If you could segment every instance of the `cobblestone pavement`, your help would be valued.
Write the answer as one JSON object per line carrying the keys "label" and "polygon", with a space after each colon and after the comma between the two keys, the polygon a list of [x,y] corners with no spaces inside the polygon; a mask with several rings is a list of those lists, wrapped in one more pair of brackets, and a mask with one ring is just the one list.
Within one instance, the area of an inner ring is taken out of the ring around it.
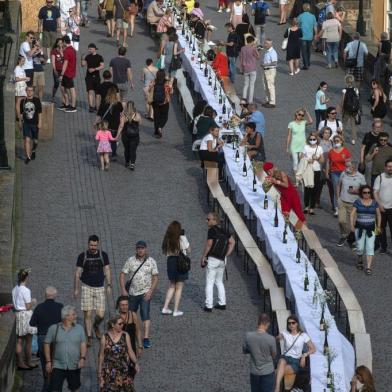
{"label": "cobblestone pavement", "polygon": [[[199,260],[206,233],[204,216],[207,210],[205,199],[206,193],[199,166],[190,153],[191,141],[174,98],[164,139],[153,139],[151,123],[143,123],[136,170],[133,174],[123,167],[121,158],[108,172],[101,173],[98,168],[91,124],[94,116],[88,113],[83,72],[79,72],[77,82],[79,111],[74,114],[55,112],[55,136],[52,141],[40,143],[36,161],[22,168],[22,230],[19,253],[19,264],[33,268],[30,284],[34,295],[41,301],[46,284],[54,284],[60,289],[59,301],[76,304],[71,296],[75,256],[85,248],[88,235],[94,233],[100,236],[103,249],[108,252],[116,278],[124,261],[132,251],[135,241],[142,238],[148,240],[151,255],[157,259],[161,274],[159,287],[152,303],[152,348],[145,353],[141,362],[142,371],[136,380],[137,390],[147,392],[165,391],[226,392],[248,390],[248,366],[241,353],[241,341],[244,330],[253,328],[260,301],[255,289],[255,278],[243,275],[240,259],[229,265],[228,310],[205,315],[201,310],[204,296],[204,273],[195,265],[185,289],[182,307],[186,314],[181,318],[162,317],[159,313],[167,285],[165,261],[160,251],[160,245],[167,223],[176,218],[184,225],[193,250],[193,260]],[[392,317],[383,310],[391,308],[391,298],[382,294],[387,293],[392,272],[381,265],[390,262],[390,255],[377,258],[373,277],[367,277],[354,270],[354,256],[348,248],[337,249],[338,229],[336,220],[327,209],[318,211],[309,223],[318,233],[322,242],[332,253],[361,303],[372,340],[377,390],[388,391],[386,376],[390,367],[391,342],[384,331]],[[313,56],[312,67],[292,78],[288,76],[283,54],[280,48],[284,28],[276,25],[278,9],[274,8],[266,28],[267,34],[273,38],[280,57],[277,81],[277,109],[264,111],[267,122],[266,144],[268,157],[289,172],[290,164],[288,157],[283,154],[288,123],[297,107],[305,104],[311,113],[314,106],[314,96],[320,80],[328,81],[332,103],[338,104],[344,76],[343,70],[326,70],[323,56]],[[129,38],[129,54],[135,74],[136,89],[131,96],[140,110],[144,109],[139,74],[146,58],[155,56],[157,46],[146,34],[143,21],[138,20],[135,38]],[[116,52],[115,43],[107,38],[102,24],[94,20],[90,28],[82,31],[81,53],[85,53],[88,43],[95,42],[107,65]],[[97,342],[88,354],[88,366],[83,372],[83,391],[97,391],[95,364],[98,348]],[[213,39],[226,38],[223,26],[228,14],[217,14],[215,4],[202,0],[201,4],[207,15],[218,28]],[[39,371],[25,375],[25,392],[39,391],[41,383]],[[260,75],[257,77],[256,98],[259,103],[263,97]],[[366,115],[359,136],[369,129],[370,117]],[[242,76],[236,80],[237,92],[242,90]],[[114,279],[114,293],[118,294],[118,282]],[[360,149],[349,147],[357,156]]]}

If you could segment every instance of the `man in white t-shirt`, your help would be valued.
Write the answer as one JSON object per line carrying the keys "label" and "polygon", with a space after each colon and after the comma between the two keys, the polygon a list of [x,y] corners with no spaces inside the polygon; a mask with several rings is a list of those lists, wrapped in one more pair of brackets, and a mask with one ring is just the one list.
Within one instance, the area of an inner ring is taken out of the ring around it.
{"label": "man in white t-shirt", "polygon": [[327,116],[326,120],[322,121],[320,121],[318,129],[320,132],[322,128],[328,126],[332,131],[330,139],[331,141],[335,135],[338,134],[342,136],[343,136],[343,125],[341,121],[337,119],[337,112],[336,107],[328,107],[326,111]]}
{"label": "man in white t-shirt", "polygon": [[33,60],[33,55],[41,51],[35,44],[36,39],[33,31],[28,31],[26,34],[25,40],[20,46],[19,55],[25,58],[25,61],[22,67],[25,72],[26,76],[30,78],[30,80],[26,82],[28,86],[32,86],[33,84],[34,71]]}
{"label": "man in white t-shirt", "polygon": [[375,200],[377,201],[381,214],[381,241],[380,254],[385,254],[387,251],[387,236],[386,229],[388,224],[390,229],[392,239],[392,159],[388,159],[385,163],[384,173],[382,173],[376,177],[373,188]]}
{"label": "man in white t-shirt", "polygon": [[57,6],[59,7],[61,16],[60,18],[61,28],[61,34],[64,35],[67,33],[67,20],[70,16],[69,10],[75,8],[76,6],[75,0],[58,0]]}

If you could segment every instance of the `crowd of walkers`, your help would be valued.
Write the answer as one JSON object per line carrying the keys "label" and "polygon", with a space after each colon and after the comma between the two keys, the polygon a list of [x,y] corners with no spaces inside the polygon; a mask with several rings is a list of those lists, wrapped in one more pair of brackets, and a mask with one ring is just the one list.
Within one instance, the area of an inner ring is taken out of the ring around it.
{"label": "crowd of walkers", "polygon": [[[314,114],[304,106],[298,107],[287,127],[287,140],[284,147],[292,163],[294,180],[266,159],[265,133],[266,125],[263,113],[254,101],[258,66],[262,68],[265,101],[262,108],[275,109],[277,104],[275,85],[278,56],[271,38],[265,36],[265,28],[270,12],[270,4],[257,0],[250,5],[238,0],[233,1],[219,0],[217,12],[228,12],[227,39],[216,43],[211,65],[221,77],[227,77],[234,83],[240,69],[244,82],[239,113],[235,116],[245,133],[242,142],[251,160],[264,163],[264,169],[280,194],[284,214],[294,210],[302,224],[320,208],[323,188],[327,185],[332,214],[338,218],[340,237],[337,245],[341,247],[347,242],[357,254],[356,268],[372,275],[376,248],[381,255],[387,253],[387,227],[392,231],[392,148],[383,120],[388,111],[388,96],[384,93],[386,69],[391,50],[387,32],[382,35],[371,86],[369,111],[373,119],[372,130],[363,136],[359,162],[355,161],[348,145],[356,145],[362,114],[364,66],[368,50],[356,32],[345,48],[340,47],[344,10],[335,7],[336,0],[329,1],[323,18],[316,19],[306,1],[282,36],[290,77],[311,68],[311,50],[325,52],[327,70],[338,67],[341,52],[347,73],[342,85],[340,102],[334,102],[328,93],[328,81],[321,81],[315,92]],[[152,347],[150,305],[159,281],[157,263],[149,254],[146,241],[137,241],[134,254],[126,260],[119,277],[112,276],[108,254],[99,249],[99,237],[91,235],[88,242],[88,249],[77,257],[74,279],[74,298],[80,298],[80,309],[83,313],[83,326],[77,324],[77,308],[56,302],[57,290],[49,285],[45,290],[45,301],[38,305],[27,286],[30,270],[19,270],[17,284],[12,292],[16,319],[17,344],[16,349],[18,370],[28,371],[37,367],[31,356],[32,337],[36,335],[44,382],[43,391],[61,391],[65,379],[71,391],[78,391],[81,385],[81,369],[85,366],[94,335],[99,341],[97,377],[100,391],[134,391],[134,379],[141,370],[138,361],[143,351]],[[118,142],[122,141],[125,167],[135,171],[142,120],[153,122],[153,136],[160,139],[164,136],[176,75],[181,66],[179,59],[184,50],[180,46],[171,9],[164,9],[162,0],[139,2],[132,0],[106,0],[99,3],[98,12],[107,27],[107,37],[116,41],[118,55],[106,61],[94,41],[88,45],[88,53],[81,55],[80,67],[84,69],[89,112],[96,115],[94,125],[100,169],[108,172],[111,162],[116,162]],[[56,5],[49,0],[38,12],[40,36],[30,30],[21,45],[14,73],[16,114],[24,138],[25,164],[36,159],[39,131],[43,125],[43,100],[45,85],[45,68],[50,66],[53,79],[51,98],[55,104],[60,89],[59,111],[74,113],[78,110],[75,80],[78,70],[77,54],[83,27],[89,26],[88,2],[61,1]],[[283,341],[285,350],[278,362],[276,374],[273,361],[276,356],[276,339],[268,334],[270,322],[267,314],[259,316],[258,330],[246,334],[244,353],[251,355],[251,391],[278,391],[286,370],[297,373],[316,349],[310,338],[302,329],[296,316],[292,314],[287,320],[287,329],[275,338]],[[219,218],[214,212],[207,215],[208,235],[199,265],[206,270],[204,312],[227,309],[224,277],[226,262],[235,247],[234,237],[219,226]],[[167,260],[168,287],[161,314],[182,317],[181,298],[188,275],[191,247],[180,222],[174,221],[168,226],[161,249]],[[134,36],[136,16],[143,11],[150,26],[154,25],[160,40],[157,63],[148,57],[141,72],[146,113],[139,112],[131,98],[134,87],[134,71],[127,54],[128,40]],[[224,175],[223,141],[219,137],[220,127],[216,112],[206,101],[199,101],[194,108],[192,128],[193,139],[199,142],[201,160],[218,161],[221,179]],[[180,3],[198,35],[210,41],[213,29],[197,2],[184,0]],[[366,391],[375,391],[369,369],[358,367],[352,382],[352,391],[358,390],[358,381],[367,387]],[[118,278],[120,296],[116,300],[116,309],[106,309],[107,299],[112,296],[112,278]],[[280,0],[280,25],[286,25],[286,0]],[[301,206],[298,191],[302,185],[304,199]],[[218,292],[218,302],[214,304],[214,285]],[[101,327],[106,316],[108,320],[104,334]]]}

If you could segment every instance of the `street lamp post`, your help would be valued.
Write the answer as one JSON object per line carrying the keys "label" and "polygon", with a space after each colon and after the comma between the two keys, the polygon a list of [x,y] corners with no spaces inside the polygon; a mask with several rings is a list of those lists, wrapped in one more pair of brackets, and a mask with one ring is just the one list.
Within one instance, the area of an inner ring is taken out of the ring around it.
{"label": "street lamp post", "polygon": [[1,60],[0,69],[0,170],[10,170],[11,168],[8,162],[8,156],[6,147],[5,136],[4,109],[4,84],[9,63],[13,41],[11,37],[2,34],[0,37],[0,62]]}
{"label": "street lamp post", "polygon": [[363,12],[363,0],[359,0],[358,7],[358,15],[356,27],[356,30],[361,36],[365,36],[366,34],[366,22],[364,21]]}

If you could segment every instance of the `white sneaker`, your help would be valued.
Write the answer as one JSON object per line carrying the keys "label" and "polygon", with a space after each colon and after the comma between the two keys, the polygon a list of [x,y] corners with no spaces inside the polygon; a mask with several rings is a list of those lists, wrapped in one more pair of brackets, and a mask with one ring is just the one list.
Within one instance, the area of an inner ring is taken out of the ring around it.
{"label": "white sneaker", "polygon": [[335,208],[334,216],[337,217],[338,215],[338,208]]}
{"label": "white sneaker", "polygon": [[216,45],[213,41],[209,41],[208,40],[207,45],[211,46],[215,46]]}
{"label": "white sneaker", "polygon": [[52,63],[51,62],[50,58],[48,58],[46,63],[48,64]]}
{"label": "white sneaker", "polygon": [[230,13],[232,11],[228,8],[226,8],[226,13]]}
{"label": "white sneaker", "polygon": [[163,308],[161,312],[161,313],[165,315],[169,315],[173,313],[173,311],[169,309]]}
{"label": "white sneaker", "polygon": [[294,73],[289,72],[290,77],[291,76],[294,76]]}
{"label": "white sneaker", "polygon": [[221,9],[220,9],[216,12],[221,13],[224,11]]}
{"label": "white sneaker", "polygon": [[300,72],[300,68],[297,68],[295,72],[295,74],[298,74]]}
{"label": "white sneaker", "polygon": [[181,316],[185,313],[181,311],[174,311],[173,314],[174,317]]}
{"label": "white sneaker", "polygon": [[352,145],[355,145],[356,142],[353,138],[351,141]]}

